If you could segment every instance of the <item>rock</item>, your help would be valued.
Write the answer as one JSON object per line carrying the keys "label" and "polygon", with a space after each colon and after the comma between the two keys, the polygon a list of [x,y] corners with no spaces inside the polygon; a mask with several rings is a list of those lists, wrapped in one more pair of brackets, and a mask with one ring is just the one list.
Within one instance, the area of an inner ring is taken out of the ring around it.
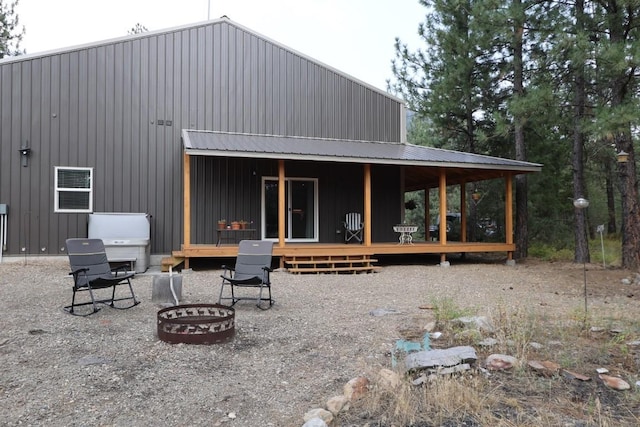
{"label": "rock", "polygon": [[318,417],[314,417],[306,421],[303,425],[303,427],[328,427],[327,423],[325,421]]}
{"label": "rock", "polygon": [[490,370],[505,370],[510,369],[517,365],[518,361],[515,357],[507,355],[501,354],[493,354],[488,356],[485,362],[485,367]]}
{"label": "rock", "polygon": [[492,338],[486,338],[478,343],[480,346],[487,347],[495,346],[498,342],[496,339]]}
{"label": "rock", "polygon": [[528,362],[528,366],[530,367],[538,373],[546,377],[550,377],[558,374],[560,370],[560,365],[554,362],[550,361],[541,361],[532,360]]}
{"label": "rock", "polygon": [[571,379],[575,379],[583,381],[590,381],[592,377],[590,377],[564,369],[563,368],[562,372],[565,377]]}
{"label": "rock", "polygon": [[623,285],[631,285],[632,283],[632,281],[628,278],[624,278],[620,280]]}
{"label": "rock", "polygon": [[[330,424],[333,420],[333,414],[329,411],[323,408],[317,408],[309,410],[304,416],[305,424],[306,427],[306,423],[314,419],[318,419],[325,423],[325,425]],[[320,426],[322,424],[314,424]]]}
{"label": "rock", "polygon": [[488,332],[494,332],[494,328],[489,321],[485,316],[468,316],[466,317],[461,317],[454,320],[455,323],[461,324],[467,327],[474,326],[481,330]]}
{"label": "rock", "polygon": [[618,377],[615,377],[603,374],[599,374],[599,377],[603,382],[606,386],[615,390],[625,390],[630,389],[629,383]]}
{"label": "rock", "polygon": [[428,323],[424,326],[424,330],[428,332],[432,332],[435,328],[436,326],[436,322],[432,322],[434,321]]}
{"label": "rock", "polygon": [[371,310],[369,313],[371,316],[378,317],[389,315],[401,314],[402,313],[397,310],[389,308],[376,308],[378,309]]}
{"label": "rock", "polygon": [[590,328],[590,332],[596,333],[600,333],[605,331],[605,328],[601,327],[593,326]]}
{"label": "rock", "polygon": [[350,401],[356,400],[360,398],[365,395],[368,391],[369,384],[369,380],[365,377],[356,377],[347,382],[343,388],[343,393],[346,398]]}
{"label": "rock", "polygon": [[335,396],[329,399],[326,404],[327,410],[329,410],[333,415],[337,415],[341,412],[348,411],[350,407],[350,403],[346,396],[342,395],[338,395],[340,396]]}
{"label": "rock", "polygon": [[640,340],[636,340],[634,341],[630,341],[625,344],[632,347],[639,347],[640,345]]}
{"label": "rock", "polygon": [[542,344],[535,342],[531,342],[527,345],[532,348],[536,350],[539,350],[543,348],[544,346]]}
{"label": "rock", "polygon": [[386,368],[384,368],[379,371],[379,377],[380,383],[383,387],[394,389],[398,387],[402,384],[402,380],[399,374],[396,372]]}
{"label": "rock", "polygon": [[430,338],[435,340],[439,339],[442,335],[442,332],[434,332],[430,334]]}
{"label": "rock", "polygon": [[596,371],[598,374],[605,374],[609,372],[610,371],[606,368],[597,368]]}
{"label": "rock", "polygon": [[405,366],[408,370],[454,366],[463,363],[475,363],[477,356],[474,348],[469,346],[458,346],[447,349],[437,349],[415,352],[407,355],[405,359]]}

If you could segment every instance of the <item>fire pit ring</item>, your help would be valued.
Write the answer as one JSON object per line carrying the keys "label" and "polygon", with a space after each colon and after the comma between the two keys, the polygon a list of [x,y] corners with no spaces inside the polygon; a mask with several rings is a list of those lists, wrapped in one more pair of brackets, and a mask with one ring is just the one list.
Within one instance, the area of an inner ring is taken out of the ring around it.
{"label": "fire pit ring", "polygon": [[235,333],[235,310],[228,306],[217,304],[185,304],[161,309],[157,314],[157,328],[158,336],[162,341],[173,344],[181,343],[190,344],[211,344],[222,343],[232,338]]}

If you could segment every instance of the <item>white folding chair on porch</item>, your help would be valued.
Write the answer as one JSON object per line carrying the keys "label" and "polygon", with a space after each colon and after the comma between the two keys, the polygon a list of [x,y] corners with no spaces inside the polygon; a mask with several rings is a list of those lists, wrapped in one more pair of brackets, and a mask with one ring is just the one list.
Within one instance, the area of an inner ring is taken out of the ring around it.
{"label": "white folding chair on porch", "polygon": [[362,243],[363,225],[360,213],[347,213],[345,217],[345,221],[343,223],[345,230],[345,244],[352,240]]}

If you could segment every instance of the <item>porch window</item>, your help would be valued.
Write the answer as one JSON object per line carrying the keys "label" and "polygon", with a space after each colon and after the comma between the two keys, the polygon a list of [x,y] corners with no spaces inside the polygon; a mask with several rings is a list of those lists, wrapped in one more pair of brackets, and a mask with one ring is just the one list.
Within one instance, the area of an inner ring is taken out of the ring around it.
{"label": "porch window", "polygon": [[[285,183],[285,240],[293,242],[318,242],[318,190],[317,179],[303,178],[286,178]],[[278,179],[273,177],[264,177],[263,180],[262,211],[263,218],[262,239],[278,239]]]}
{"label": "porch window", "polygon": [[60,213],[69,213],[92,212],[93,208],[93,168],[73,167],[55,167],[55,174],[54,211]]}

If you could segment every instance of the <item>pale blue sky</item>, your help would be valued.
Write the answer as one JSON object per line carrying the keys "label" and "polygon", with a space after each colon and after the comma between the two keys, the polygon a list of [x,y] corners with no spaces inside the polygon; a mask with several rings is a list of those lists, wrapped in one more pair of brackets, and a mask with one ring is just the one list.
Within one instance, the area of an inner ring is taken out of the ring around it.
{"label": "pale blue sky", "polygon": [[21,23],[27,31],[22,44],[27,53],[35,53],[124,36],[137,22],[152,30],[159,30],[204,21],[226,15],[232,20],[263,35],[312,57],[381,89],[386,90],[385,81],[392,77],[391,62],[394,56],[394,38],[399,37],[413,49],[424,46],[417,34],[418,24],[424,20],[426,9],[414,0],[146,0],[21,0],[17,10]]}

